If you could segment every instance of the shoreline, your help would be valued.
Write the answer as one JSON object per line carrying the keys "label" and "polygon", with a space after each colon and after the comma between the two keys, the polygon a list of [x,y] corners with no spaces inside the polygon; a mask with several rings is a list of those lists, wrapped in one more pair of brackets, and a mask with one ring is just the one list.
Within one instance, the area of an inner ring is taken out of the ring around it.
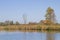
{"label": "shoreline", "polygon": [[40,24],[28,25],[30,24],[27,24],[23,25],[10,25],[4,26],[0,26],[0,31],[3,30],[8,30],[6,31],[11,30],[59,30],[60,32],[60,26],[59,28],[60,25],[50,25]]}

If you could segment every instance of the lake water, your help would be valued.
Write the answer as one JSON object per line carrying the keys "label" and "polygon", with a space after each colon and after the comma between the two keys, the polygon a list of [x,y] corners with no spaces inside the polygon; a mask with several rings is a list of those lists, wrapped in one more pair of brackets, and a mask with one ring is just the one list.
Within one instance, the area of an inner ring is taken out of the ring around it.
{"label": "lake water", "polygon": [[0,32],[0,40],[60,40],[60,33],[59,32],[53,33],[55,32],[22,32],[18,31],[14,32],[7,32],[4,31]]}

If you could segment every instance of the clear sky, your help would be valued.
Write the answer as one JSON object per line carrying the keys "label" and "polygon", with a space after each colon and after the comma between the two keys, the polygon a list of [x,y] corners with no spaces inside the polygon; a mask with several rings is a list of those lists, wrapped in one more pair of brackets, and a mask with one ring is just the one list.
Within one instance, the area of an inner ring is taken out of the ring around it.
{"label": "clear sky", "polygon": [[60,0],[0,0],[0,21],[11,20],[16,21],[20,21],[18,22],[23,23],[23,16],[22,18],[23,14],[26,14],[27,18],[27,22],[39,22],[40,20],[44,20],[45,19],[44,15],[45,17],[46,10],[49,6],[55,10],[55,13],[57,21],[60,22]]}

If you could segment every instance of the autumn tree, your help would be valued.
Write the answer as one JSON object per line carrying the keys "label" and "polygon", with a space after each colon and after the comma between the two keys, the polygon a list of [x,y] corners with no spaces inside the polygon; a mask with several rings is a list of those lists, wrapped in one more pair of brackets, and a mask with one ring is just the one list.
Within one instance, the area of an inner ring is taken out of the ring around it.
{"label": "autumn tree", "polygon": [[56,19],[55,20],[55,15],[54,11],[51,7],[47,7],[49,8],[47,9],[45,17],[46,17],[46,21],[48,21],[48,23],[55,23]]}

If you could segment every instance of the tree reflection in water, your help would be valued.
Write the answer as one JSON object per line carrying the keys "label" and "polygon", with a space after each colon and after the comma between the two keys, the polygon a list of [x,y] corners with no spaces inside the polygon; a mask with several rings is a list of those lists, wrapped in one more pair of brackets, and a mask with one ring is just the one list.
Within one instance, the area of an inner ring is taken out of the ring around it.
{"label": "tree reflection in water", "polygon": [[47,35],[46,40],[55,40],[54,33],[55,32],[47,32],[47,33],[46,37]]}

